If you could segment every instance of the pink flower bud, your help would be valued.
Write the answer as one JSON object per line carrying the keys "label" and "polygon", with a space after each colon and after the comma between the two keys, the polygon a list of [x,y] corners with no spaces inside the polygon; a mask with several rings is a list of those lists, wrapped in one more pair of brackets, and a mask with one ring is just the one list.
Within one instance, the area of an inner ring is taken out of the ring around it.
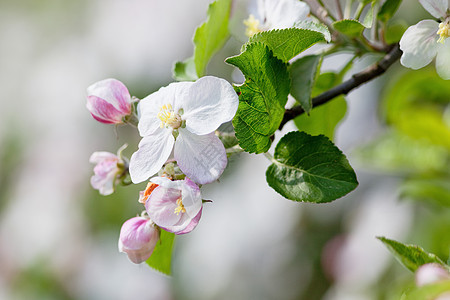
{"label": "pink flower bud", "polygon": [[151,255],[159,239],[160,234],[158,229],[150,219],[142,217],[134,217],[134,218],[127,220],[122,226],[120,233],[119,244],[118,242],[119,251],[127,254],[129,259],[135,264],[139,264],[147,260]]}
{"label": "pink flower bud", "polygon": [[93,84],[87,88],[88,95],[87,100],[87,108],[95,119],[101,123],[112,124],[118,124],[123,123],[123,118],[131,114],[131,97],[127,88],[123,83],[115,79],[106,79]]}
{"label": "pink flower bud", "polygon": [[123,161],[116,155],[112,153],[106,152],[94,152],[90,158],[90,163],[96,163],[96,166],[94,168],[94,174],[91,178],[91,184],[93,188],[99,190],[100,194],[105,195],[111,195],[114,191],[114,187],[116,180],[121,173],[123,173],[124,169]]}
{"label": "pink flower bud", "polygon": [[436,263],[430,263],[422,265],[418,268],[415,275],[416,283],[417,286],[421,286],[436,282],[443,280],[450,280],[450,273],[440,265]]}

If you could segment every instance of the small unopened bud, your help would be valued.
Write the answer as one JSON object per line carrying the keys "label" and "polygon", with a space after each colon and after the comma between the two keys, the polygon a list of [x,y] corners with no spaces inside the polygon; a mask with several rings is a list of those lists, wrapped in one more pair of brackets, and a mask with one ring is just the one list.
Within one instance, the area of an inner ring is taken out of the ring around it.
{"label": "small unopened bud", "polygon": [[119,251],[127,254],[129,259],[135,264],[139,264],[147,260],[152,254],[160,235],[159,230],[149,218],[141,217],[134,217],[134,218],[127,220],[122,226],[120,233],[119,244],[118,242]]}
{"label": "small unopened bud", "polygon": [[102,123],[111,124],[118,124],[123,123],[123,118],[129,116],[132,111],[131,103],[132,103],[131,97],[127,88],[123,83],[115,79],[106,79],[93,84],[87,88],[88,95],[87,100],[87,107],[94,119]]}

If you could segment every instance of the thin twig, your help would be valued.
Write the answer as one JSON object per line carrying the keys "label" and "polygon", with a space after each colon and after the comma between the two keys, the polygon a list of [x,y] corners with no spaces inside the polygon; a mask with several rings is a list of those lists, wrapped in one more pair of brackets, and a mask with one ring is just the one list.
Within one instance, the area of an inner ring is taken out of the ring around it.
{"label": "thin twig", "polygon": [[[360,72],[353,75],[351,78],[337,86],[313,98],[312,100],[313,108],[326,103],[340,95],[345,95],[354,89],[367,82],[381,75],[393,64],[399,59],[402,53],[397,43],[380,61],[372,65]],[[304,113],[304,109],[299,105],[286,110],[282,121],[279,127],[280,130],[287,122]]]}

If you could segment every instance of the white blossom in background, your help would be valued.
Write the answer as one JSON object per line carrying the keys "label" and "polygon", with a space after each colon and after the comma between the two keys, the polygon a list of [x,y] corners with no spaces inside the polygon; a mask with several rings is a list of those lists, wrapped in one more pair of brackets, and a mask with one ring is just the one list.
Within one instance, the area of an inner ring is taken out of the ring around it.
{"label": "white blossom in background", "polygon": [[403,66],[414,69],[419,69],[427,65],[436,57],[436,68],[437,72],[442,79],[450,80],[450,42],[448,38],[450,35],[449,31],[450,27],[450,0],[419,0],[423,7],[432,15],[440,20],[440,23],[434,20],[423,20],[408,28],[405,32],[400,41],[400,48],[403,52],[400,62]]}
{"label": "white blossom in background", "polygon": [[127,220],[122,226],[118,243],[119,251],[127,254],[128,258],[135,264],[139,264],[147,260],[152,254],[160,235],[159,230],[149,218],[143,217],[134,217],[134,218]]}
{"label": "white blossom in background", "polygon": [[94,119],[102,123],[109,124],[119,124],[123,123],[123,119],[127,116],[131,114],[132,108],[131,106],[132,100],[128,90],[123,83],[115,79],[106,79],[95,83],[88,87],[87,92],[88,93],[86,105]]}
{"label": "white blossom in background", "polygon": [[167,160],[174,148],[174,157],[181,171],[196,183],[203,184],[210,183],[218,179],[227,165],[227,159],[224,146],[214,132],[221,124],[230,121],[235,115],[238,105],[238,97],[232,86],[226,80],[206,75],[195,82],[182,82],[172,83],[141,100],[138,107],[139,115],[138,129],[142,139],[139,144],[139,148],[132,156],[130,160],[130,175],[133,182],[138,184],[158,172]]}
{"label": "white blossom in background", "polygon": [[152,191],[145,193],[149,194],[145,201],[145,206],[148,214],[155,224],[167,231],[177,234],[183,234],[188,233],[196,227],[201,217],[202,211],[202,199],[199,187],[189,179],[171,181],[170,179],[163,177],[154,177],[150,181],[158,185],[156,188],[150,184],[146,187]]}
{"label": "white blossom in background", "polygon": [[244,20],[244,24],[246,27],[246,35],[250,37],[259,32],[274,29],[281,29],[293,27],[295,23],[303,21],[308,17],[310,10],[307,4],[298,0],[257,0],[256,5],[251,6],[249,10],[250,12],[248,19]]}

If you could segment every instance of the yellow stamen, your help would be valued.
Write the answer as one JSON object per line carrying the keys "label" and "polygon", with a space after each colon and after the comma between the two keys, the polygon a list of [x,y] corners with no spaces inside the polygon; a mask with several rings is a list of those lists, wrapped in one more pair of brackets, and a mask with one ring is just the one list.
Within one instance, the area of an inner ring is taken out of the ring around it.
{"label": "yellow stamen", "polygon": [[161,121],[160,126],[160,128],[168,127],[169,126],[173,128],[174,129],[176,129],[180,127],[182,123],[181,116],[177,113],[175,113],[173,109],[171,104],[167,104],[160,107],[160,111],[157,116]]}
{"label": "yellow stamen", "polygon": [[179,198],[178,200],[177,198],[176,204],[179,205],[175,208],[174,213],[178,215],[179,215],[181,211],[181,213],[185,213],[186,211],[186,210],[182,202],[181,198]]}
{"label": "yellow stamen", "polygon": [[446,38],[450,37],[450,21],[448,20],[439,24],[439,29],[437,32],[438,35],[440,35],[440,37],[437,41],[443,44],[444,44]]}
{"label": "yellow stamen", "polygon": [[249,37],[253,36],[253,35],[262,31],[260,28],[260,24],[259,20],[256,19],[254,15],[250,14],[248,18],[249,19],[244,20],[243,22],[246,27],[247,27],[246,30],[245,34]]}

